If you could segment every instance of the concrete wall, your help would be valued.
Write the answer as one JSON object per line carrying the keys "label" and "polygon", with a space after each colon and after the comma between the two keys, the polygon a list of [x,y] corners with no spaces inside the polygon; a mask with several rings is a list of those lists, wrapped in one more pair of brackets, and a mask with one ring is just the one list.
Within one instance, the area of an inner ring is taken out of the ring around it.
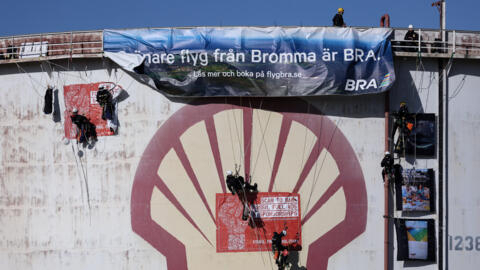
{"label": "concrete wall", "polygon": [[[319,97],[304,99],[251,99],[171,100],[135,80],[107,60],[95,59],[63,61],[0,66],[0,212],[0,269],[166,269],[186,266],[190,269],[272,269],[274,265],[270,252],[215,253],[215,225],[208,213],[214,194],[222,191],[222,173],[237,163],[249,168],[262,190],[268,191],[272,173],[276,174],[273,191],[292,191],[297,182],[302,202],[317,201],[316,208],[311,205],[302,205],[302,213],[312,212],[303,229],[303,250],[299,252],[295,270],[310,265],[309,269],[345,269],[354,265],[359,269],[382,269],[384,253],[383,222],[384,193],[379,164],[384,152],[384,118],[385,94],[354,97]],[[111,81],[120,84],[130,96],[119,104],[120,131],[117,136],[101,137],[93,149],[79,149],[74,141],[64,145],[63,121],[64,117],[63,85]],[[397,82],[390,93],[390,108],[395,111],[400,101],[407,101],[411,111],[438,114],[438,63],[434,60],[396,59]],[[450,118],[449,149],[475,138],[476,129],[451,133],[453,126],[462,123],[451,118],[466,109],[462,104],[473,95],[476,75],[471,73],[470,61],[452,68],[450,92],[465,73],[469,74],[464,89],[452,101]],[[56,124],[50,115],[43,114],[43,96],[47,83],[59,87],[62,122]],[[471,171],[449,169],[449,180],[464,176],[470,180],[457,192],[449,185],[449,204],[454,204],[455,193],[461,199],[475,179]],[[394,251],[396,241],[392,238],[390,265],[395,270],[414,266],[420,269],[437,269],[437,263],[424,264],[396,262]],[[404,167],[433,168],[438,172],[437,158],[401,160]],[[462,218],[471,225],[460,229],[449,223],[449,231],[475,236],[478,219],[472,220],[462,213]],[[479,160],[470,154],[459,165],[467,167]],[[365,226],[355,220],[362,220],[353,210],[365,208]],[[330,146],[323,142],[317,153],[314,146],[326,138],[336,138]],[[462,113],[463,120],[475,123],[475,115]],[[460,258],[465,263],[473,258],[475,251],[464,252],[468,259]],[[366,190],[363,197],[352,191],[352,186]],[[311,168],[302,176],[302,169],[308,166],[311,154]],[[450,220],[459,207],[450,206]],[[350,177],[346,171],[361,171]],[[439,219],[436,213],[424,217]],[[449,264],[458,262],[452,254]],[[328,128],[321,129],[321,123],[327,123]],[[192,178],[196,179],[198,186],[192,185]],[[468,153],[475,153],[474,148],[468,148]]]}

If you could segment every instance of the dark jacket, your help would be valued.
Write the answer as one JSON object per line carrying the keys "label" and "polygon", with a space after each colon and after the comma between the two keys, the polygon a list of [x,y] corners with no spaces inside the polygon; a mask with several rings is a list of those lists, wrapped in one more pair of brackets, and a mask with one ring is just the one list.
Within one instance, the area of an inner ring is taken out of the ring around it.
{"label": "dark jacket", "polygon": [[84,142],[87,139],[91,138],[96,141],[97,140],[96,127],[95,125],[88,120],[85,116],[77,114],[74,114],[70,116],[73,124],[74,123],[78,128],[79,132],[79,138],[80,142]]}
{"label": "dark jacket", "polygon": [[112,95],[108,90],[104,89],[100,89],[97,93],[96,99],[102,108],[102,119],[107,120],[105,119],[113,120],[114,116],[115,104],[113,103],[113,99]]}
{"label": "dark jacket", "polygon": [[226,181],[228,189],[234,194],[238,192],[243,189],[242,188],[244,183],[243,177],[239,176],[236,177],[232,175],[228,175],[226,178]]}
{"label": "dark jacket", "polygon": [[272,239],[272,251],[276,251],[276,250],[280,251],[283,250],[284,246],[282,244],[282,238],[286,235],[282,232],[280,233],[274,232]]}
{"label": "dark jacket", "polygon": [[333,20],[333,26],[342,27],[345,25],[343,18],[343,15],[339,13],[338,13],[333,17],[332,22]]}
{"label": "dark jacket", "polygon": [[87,122],[88,124],[88,120],[85,116],[77,114],[73,114],[72,116],[71,114],[71,119],[74,124],[76,124],[79,129],[83,128],[83,127]]}
{"label": "dark jacket", "polygon": [[394,164],[394,160],[391,154],[386,154],[388,155],[385,155],[381,162],[381,167],[390,168],[392,168]]}
{"label": "dark jacket", "polygon": [[409,40],[418,41],[419,37],[417,33],[415,32],[416,31],[411,30],[407,31],[407,32],[404,37],[404,40]]}

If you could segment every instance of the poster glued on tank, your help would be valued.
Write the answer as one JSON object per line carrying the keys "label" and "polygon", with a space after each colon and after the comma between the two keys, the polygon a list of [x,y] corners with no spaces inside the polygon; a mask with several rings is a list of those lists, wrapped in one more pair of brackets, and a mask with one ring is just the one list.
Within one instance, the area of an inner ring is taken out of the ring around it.
{"label": "poster glued on tank", "polygon": [[433,219],[394,219],[397,239],[397,260],[410,260],[435,261],[435,225]]}
{"label": "poster glued on tank", "polygon": [[396,200],[397,210],[412,212],[430,212],[435,210],[434,189],[434,173],[433,169],[405,169],[402,173],[403,181],[396,182]]}
{"label": "poster glued on tank", "polygon": [[297,250],[301,248],[301,229],[300,196],[294,193],[280,192],[261,192],[248,194],[245,198],[249,203],[249,220],[242,220],[242,212],[244,209],[241,202],[237,196],[226,193],[216,193],[216,220],[218,220],[216,236],[217,243],[216,244],[217,252],[236,252],[259,251],[271,251],[273,233],[287,228],[287,234],[282,240],[283,245],[288,246],[290,250]]}
{"label": "poster glued on tank", "polygon": [[112,82],[95,82],[97,83],[64,85],[64,90],[65,110],[64,115],[66,115],[64,125],[65,137],[69,139],[73,139],[77,137],[78,129],[75,124],[72,123],[71,117],[73,109],[77,109],[79,114],[85,116],[91,123],[95,125],[97,136],[112,136],[114,133],[111,128],[118,126],[118,120],[114,112],[115,116],[113,120],[106,119],[102,119],[102,108],[97,101],[96,97],[99,87],[104,87],[110,91],[116,101],[120,100],[120,96],[125,94],[122,87]]}
{"label": "poster glued on tank", "polygon": [[414,114],[414,126],[408,137],[407,137],[405,150],[408,155],[427,157],[434,157],[436,148],[436,133],[435,114]]}

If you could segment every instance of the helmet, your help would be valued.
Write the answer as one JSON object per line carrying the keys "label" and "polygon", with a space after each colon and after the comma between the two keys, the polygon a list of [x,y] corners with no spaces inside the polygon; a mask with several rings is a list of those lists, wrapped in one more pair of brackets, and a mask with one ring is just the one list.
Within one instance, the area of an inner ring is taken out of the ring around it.
{"label": "helmet", "polygon": [[74,113],[78,113],[78,109],[77,108],[73,108],[72,112]]}
{"label": "helmet", "polygon": [[285,237],[287,234],[286,230],[283,230],[282,232]]}
{"label": "helmet", "polygon": [[408,29],[413,29],[413,25],[411,23],[408,27]]}
{"label": "helmet", "polygon": [[232,175],[232,171],[227,171],[226,174],[228,175]]}
{"label": "helmet", "polygon": [[338,10],[336,11],[340,12],[344,12],[344,9],[342,8],[338,8]]}
{"label": "helmet", "polygon": [[387,151],[386,150],[385,155],[390,155],[390,153],[391,152]]}

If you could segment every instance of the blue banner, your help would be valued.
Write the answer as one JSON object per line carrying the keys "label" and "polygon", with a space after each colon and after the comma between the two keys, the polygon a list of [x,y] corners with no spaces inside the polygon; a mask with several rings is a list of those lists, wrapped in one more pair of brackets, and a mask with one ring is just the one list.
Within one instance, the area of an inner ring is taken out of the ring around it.
{"label": "blue banner", "polygon": [[119,30],[104,30],[104,54],[125,69],[137,73],[141,80],[169,96],[301,96],[324,95],[352,95],[385,92],[395,81],[394,67],[390,39],[392,30],[385,28],[373,28],[366,30],[350,28],[322,27],[299,27],[295,28],[275,27],[258,28],[254,27],[220,27],[216,28],[201,27],[187,29],[175,28]]}

